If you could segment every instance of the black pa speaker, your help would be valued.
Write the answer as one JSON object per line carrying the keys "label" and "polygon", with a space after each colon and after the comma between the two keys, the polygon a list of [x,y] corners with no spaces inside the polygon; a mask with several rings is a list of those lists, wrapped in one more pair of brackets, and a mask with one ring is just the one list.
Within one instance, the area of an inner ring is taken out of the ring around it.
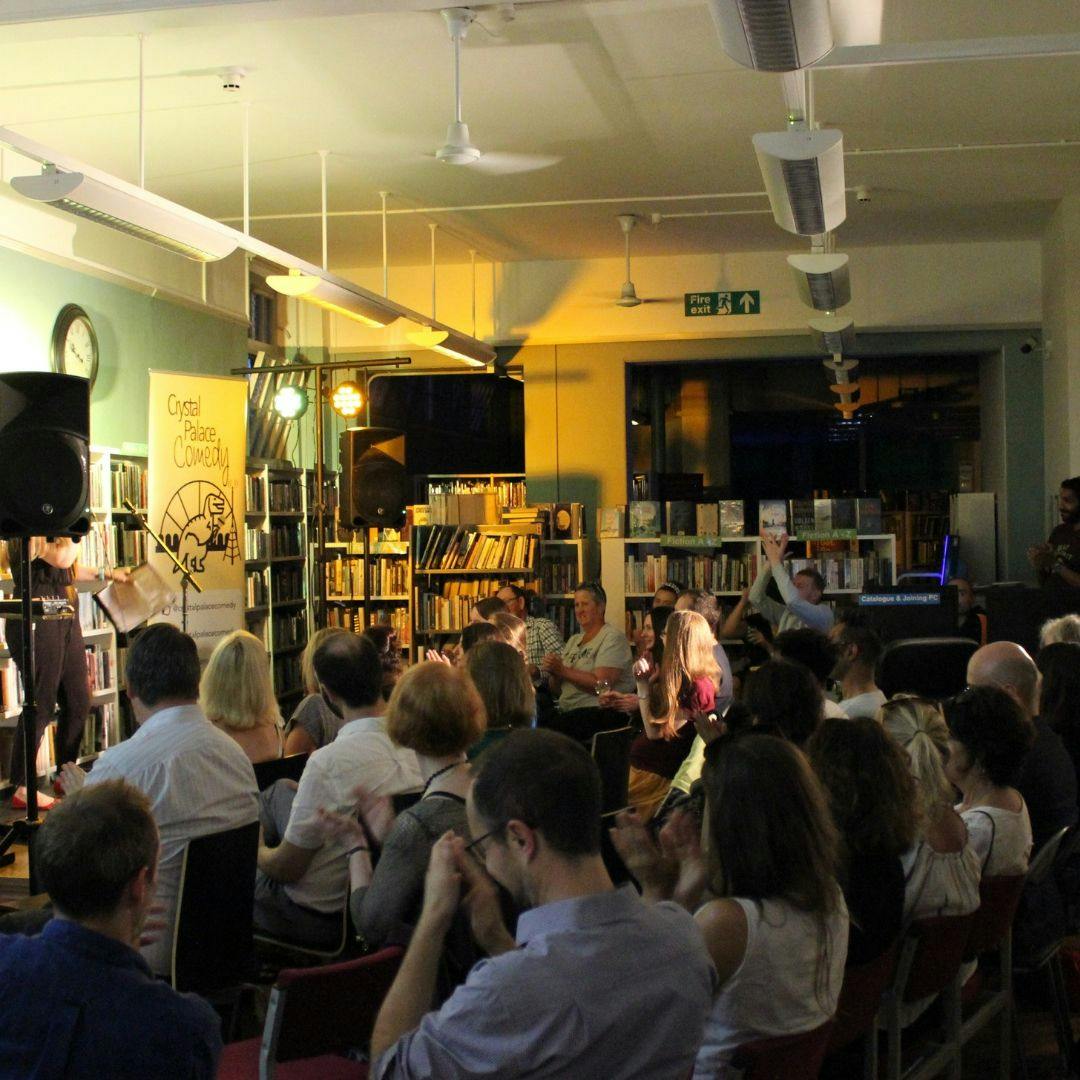
{"label": "black pa speaker", "polygon": [[89,417],[90,383],[83,377],[48,372],[0,373],[0,536],[83,536],[89,531]]}
{"label": "black pa speaker", "polygon": [[339,444],[340,463],[339,508],[339,523],[343,528],[353,529],[371,525],[395,527],[403,523],[407,482],[405,467],[405,435],[397,430],[378,427],[348,428],[341,433]]}

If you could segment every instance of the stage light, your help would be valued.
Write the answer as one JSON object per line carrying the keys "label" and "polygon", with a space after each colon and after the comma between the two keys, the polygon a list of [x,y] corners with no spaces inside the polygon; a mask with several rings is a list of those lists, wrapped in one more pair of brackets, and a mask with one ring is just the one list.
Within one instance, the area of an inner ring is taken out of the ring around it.
{"label": "stage light", "polygon": [[360,388],[353,381],[347,381],[339,384],[334,388],[331,398],[331,405],[335,412],[345,419],[355,418],[359,413],[363,405],[363,398]]}
{"label": "stage light", "polygon": [[286,420],[298,419],[305,414],[309,405],[309,398],[306,388],[291,384],[280,386],[275,395],[273,401],[273,407],[278,416]]}

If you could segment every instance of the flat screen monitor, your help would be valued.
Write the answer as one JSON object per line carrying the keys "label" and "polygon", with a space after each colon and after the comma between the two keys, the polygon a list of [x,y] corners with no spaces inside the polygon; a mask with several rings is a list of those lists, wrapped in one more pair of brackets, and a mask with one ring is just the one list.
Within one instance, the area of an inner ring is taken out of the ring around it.
{"label": "flat screen monitor", "polygon": [[883,642],[909,638],[956,636],[958,624],[958,593],[955,586],[926,586],[916,585],[908,588],[896,587],[864,592],[857,599],[858,608],[868,626],[875,630]]}

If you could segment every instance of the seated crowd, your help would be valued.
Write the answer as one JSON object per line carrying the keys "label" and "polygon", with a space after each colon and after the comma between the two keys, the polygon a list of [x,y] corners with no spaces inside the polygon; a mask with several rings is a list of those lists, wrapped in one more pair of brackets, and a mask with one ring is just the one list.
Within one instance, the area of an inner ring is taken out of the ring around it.
{"label": "seated crowd", "polygon": [[[404,670],[392,631],[319,630],[302,657],[306,696],[283,726],[261,641],[239,630],[219,641],[201,678],[194,641],[174,627],[158,623],[133,638],[126,674],[138,731],[104,753],[89,772],[65,766],[66,798],[46,817],[35,856],[52,908],[0,939],[0,1076],[215,1076],[222,1040],[215,1013],[205,1002],[167,985],[183,849],[191,839],[260,821],[253,917],[257,936],[334,953],[347,911],[354,952],[401,944],[406,954],[370,1033],[356,1039],[374,1077],[718,1077],[745,1042],[819,1030],[834,1017],[846,970],[884,956],[914,919],[974,912],[982,878],[1026,873],[1033,850],[1077,819],[1080,769],[1080,637],[1068,623],[1048,628],[1036,662],[1020,645],[997,641],[972,653],[964,691],[940,703],[902,692],[888,699],[874,680],[882,643],[855,611],[831,610],[816,570],[787,574],[784,539],[768,541],[760,577],[727,614],[709,592],[662,585],[634,643],[607,620],[604,589],[585,582],[573,594],[579,631],[564,643],[554,624],[529,612],[529,595],[513,584],[478,602],[460,643]],[[629,764],[615,780],[630,805],[614,807],[590,748],[596,733],[628,728]],[[285,755],[308,755],[297,780],[279,779],[259,791],[255,767]],[[734,667],[720,640],[734,634],[750,644]],[[905,1005],[904,1024],[930,1008],[931,998]]]}

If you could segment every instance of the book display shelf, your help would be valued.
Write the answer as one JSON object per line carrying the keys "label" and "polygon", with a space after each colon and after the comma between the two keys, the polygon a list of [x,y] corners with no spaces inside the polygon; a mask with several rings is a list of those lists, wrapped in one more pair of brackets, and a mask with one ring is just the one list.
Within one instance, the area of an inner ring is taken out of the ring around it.
{"label": "book display shelf", "polygon": [[402,650],[409,650],[412,638],[411,612],[412,564],[410,544],[401,531],[372,528],[368,530],[367,576],[368,580],[368,607],[364,608],[364,557],[362,532],[356,529],[351,540],[327,542],[324,569],[327,605],[327,624],[360,633],[369,625],[387,625],[393,627]]}
{"label": "book display shelf", "polygon": [[565,539],[543,540],[541,546],[540,572],[538,581],[531,583],[542,600],[541,609],[538,613],[551,620],[559,630],[565,640],[577,630],[573,611],[574,587],[587,580],[587,541],[581,538]]}

